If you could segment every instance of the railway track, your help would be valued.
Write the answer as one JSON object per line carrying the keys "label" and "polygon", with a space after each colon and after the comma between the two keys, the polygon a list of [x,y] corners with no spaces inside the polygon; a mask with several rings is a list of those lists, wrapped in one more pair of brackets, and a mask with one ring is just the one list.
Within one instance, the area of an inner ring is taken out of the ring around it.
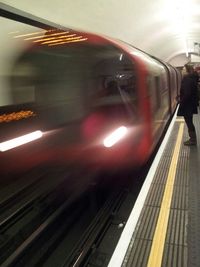
{"label": "railway track", "polygon": [[[74,196],[72,196],[67,200],[38,227],[2,264],[1,267],[16,266],[14,267],[23,266],[61,266],[65,267],[70,266],[82,266],[89,258],[98,243],[103,237],[113,220],[114,215],[121,205],[128,192],[118,192],[113,194],[108,198],[103,206],[94,216],[89,207],[90,203],[90,196],[88,199],[88,192],[83,192],[83,194],[79,200]],[[84,224],[83,228],[79,234],[75,234],[77,227],[80,228],[80,220],[82,224]],[[66,249],[62,257],[57,256],[58,251],[63,251],[64,246]]]}
{"label": "railway track", "polygon": [[110,196],[104,205],[101,209],[97,214],[84,233],[78,241],[71,254],[65,261],[62,267],[67,267],[71,266],[75,267],[82,266],[88,266],[91,256],[97,249],[102,240],[109,228],[112,224],[116,214],[124,201],[127,195],[127,191],[122,191],[114,193]]}
{"label": "railway track", "polygon": [[93,178],[92,174],[85,179],[85,185],[78,189],[77,182],[79,181],[78,176],[70,176],[71,174],[64,173],[59,175],[54,173],[51,178],[48,174],[45,179],[37,180],[13,194],[9,195],[1,201],[0,208],[0,235],[1,239],[0,248],[0,263],[7,262],[7,260],[12,258],[13,253],[15,254],[32,235],[40,229],[41,225],[46,224],[51,216],[58,211],[64,209],[78,198],[82,194],[86,191],[89,184]]}
{"label": "railway track", "polygon": [[[67,173],[63,171],[53,173],[46,179],[42,178],[38,185],[36,182],[30,184],[22,190],[17,190],[16,194],[11,194],[11,199],[4,202],[5,208],[1,202],[0,218],[4,218],[0,221],[0,235],[1,239],[0,248],[0,266],[3,267],[43,266],[48,267],[58,267],[98,266],[98,262],[102,261],[102,266],[106,266],[123,228],[134,203],[136,195],[138,191],[136,184],[143,180],[135,178],[134,187],[131,194],[127,189],[127,182],[124,175],[117,177],[109,177],[105,175],[89,174],[73,172]],[[109,247],[109,252],[103,255],[100,248],[106,239],[110,239],[110,244],[105,246]],[[9,203],[12,211],[12,203],[16,209],[5,216],[4,211]],[[13,203],[20,199],[17,206]],[[109,233],[112,228],[113,234]]]}
{"label": "railway track", "polygon": [[96,183],[93,175],[88,175],[84,180],[84,185],[79,186],[79,191],[73,191],[79,181],[80,184],[80,177],[73,177],[72,190],[64,191],[66,181],[60,178],[60,182],[50,186],[46,191],[30,199],[17,209],[5,219],[0,224],[1,243],[0,248],[0,267],[47,266],[57,266],[61,267],[74,266],[82,266],[92,259],[93,261],[93,255],[104,236],[109,228],[115,220],[118,212],[128,193],[125,189],[111,190],[112,186],[105,185],[107,179],[102,177],[101,181],[105,181],[102,184]]}

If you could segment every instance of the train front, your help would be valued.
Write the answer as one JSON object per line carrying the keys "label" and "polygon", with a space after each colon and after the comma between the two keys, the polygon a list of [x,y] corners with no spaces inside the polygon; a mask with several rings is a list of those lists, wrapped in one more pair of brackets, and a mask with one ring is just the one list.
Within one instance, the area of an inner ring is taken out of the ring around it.
{"label": "train front", "polygon": [[6,74],[1,76],[7,87],[2,93],[0,124],[2,134],[0,142],[2,170],[10,172],[15,169],[20,170],[46,164],[64,165],[73,164],[111,169],[137,165],[141,163],[142,151],[142,144],[144,140],[143,119],[140,111],[141,105],[141,98],[138,91],[138,73],[131,57],[124,50],[119,48],[104,38],[79,32],[62,30],[34,31],[26,28],[22,33],[7,35],[13,40],[17,40],[18,54],[13,57]]}

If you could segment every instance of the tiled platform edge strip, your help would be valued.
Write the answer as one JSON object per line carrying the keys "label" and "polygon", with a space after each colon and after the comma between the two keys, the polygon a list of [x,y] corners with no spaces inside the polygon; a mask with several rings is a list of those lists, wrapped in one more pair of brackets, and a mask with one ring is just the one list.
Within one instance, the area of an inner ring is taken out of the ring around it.
{"label": "tiled platform edge strip", "polygon": [[[148,266],[148,262],[158,218],[169,171],[178,133],[180,126],[184,122],[176,122],[168,143],[166,147],[156,172],[143,209],[138,222],[137,227],[129,247],[122,266]],[[188,196],[188,160],[189,148],[185,147],[181,144],[174,183],[173,193],[172,197],[165,243],[162,259],[162,266],[180,266],[182,267],[187,266],[187,238],[188,210],[187,202]]]}
{"label": "tiled platform edge strip", "polygon": [[200,267],[200,196],[199,198],[200,192],[200,108],[199,110],[199,114],[194,116],[194,122],[196,126],[198,147],[190,147],[189,168],[189,198],[188,196],[189,215],[188,222],[189,220],[188,229],[188,267]]}

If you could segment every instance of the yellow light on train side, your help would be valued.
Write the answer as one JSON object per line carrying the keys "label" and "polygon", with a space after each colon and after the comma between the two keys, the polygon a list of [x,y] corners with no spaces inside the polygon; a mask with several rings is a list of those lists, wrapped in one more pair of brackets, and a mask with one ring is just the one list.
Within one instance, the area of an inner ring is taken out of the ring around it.
{"label": "yellow light on train side", "polygon": [[121,140],[127,133],[128,129],[126,128],[128,127],[122,126],[120,127],[115,130],[104,139],[103,143],[105,147],[111,147]]}
{"label": "yellow light on train side", "polygon": [[5,152],[6,151],[17,147],[30,142],[35,140],[41,138],[43,134],[40,130],[39,130],[32,132],[28,134],[15,138],[4,142],[0,143],[0,150],[1,152]]}

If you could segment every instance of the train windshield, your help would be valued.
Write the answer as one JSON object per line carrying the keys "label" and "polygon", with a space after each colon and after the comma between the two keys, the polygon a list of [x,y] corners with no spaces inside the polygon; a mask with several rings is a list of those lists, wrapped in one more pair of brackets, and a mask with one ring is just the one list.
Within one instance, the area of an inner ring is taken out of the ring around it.
{"label": "train windshield", "polygon": [[10,106],[31,105],[47,118],[51,117],[51,122],[55,124],[62,124],[69,121],[79,119],[86,115],[92,109],[103,107],[108,107],[122,105],[127,112],[132,113],[136,113],[137,101],[137,92],[134,66],[134,62],[125,53],[108,42],[90,42],[90,37],[73,31],[53,30],[46,31],[37,28],[1,18],[2,25],[4,25],[1,38],[3,40],[2,47],[0,54],[0,62],[6,62],[6,65],[0,64],[0,109],[6,106]]}

